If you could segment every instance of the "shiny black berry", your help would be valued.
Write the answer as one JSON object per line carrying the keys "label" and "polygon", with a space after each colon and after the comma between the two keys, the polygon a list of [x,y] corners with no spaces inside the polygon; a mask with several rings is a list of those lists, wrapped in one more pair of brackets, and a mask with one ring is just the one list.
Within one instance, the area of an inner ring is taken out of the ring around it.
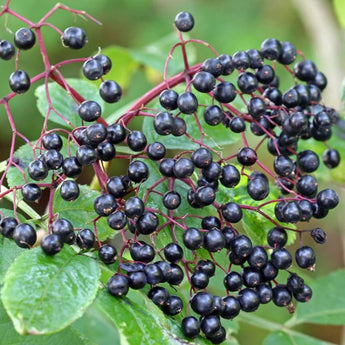
{"label": "shiny black berry", "polygon": [[136,152],[138,152],[144,150],[146,146],[147,142],[146,136],[145,136],[143,132],[137,130],[133,130],[135,131],[130,132],[127,137],[127,144],[130,149]]}
{"label": "shiny black berry", "polygon": [[0,40],[0,58],[4,60],[9,60],[13,58],[15,54],[15,49],[14,47],[9,41],[5,40]]}
{"label": "shiny black berry", "polygon": [[22,70],[18,70],[10,74],[9,81],[9,85],[12,91],[18,94],[20,94],[24,93],[29,90],[31,84],[30,79],[30,78],[26,72]]}
{"label": "shiny black berry", "polygon": [[34,33],[31,29],[27,28],[22,28],[18,30],[17,30],[14,36],[14,42],[17,48],[23,50],[27,50],[33,47],[36,41],[36,37]]}
{"label": "shiny black berry", "polygon": [[161,106],[168,110],[174,110],[177,108],[177,104],[178,94],[177,92],[171,89],[167,89],[163,91],[162,91],[160,95],[159,96],[159,101]]}
{"label": "shiny black berry", "polygon": [[198,107],[198,102],[197,98],[193,93],[186,91],[187,92],[181,93],[178,97],[177,101],[178,109],[184,114],[190,114],[195,113]]}
{"label": "shiny black berry", "polygon": [[129,289],[129,285],[128,278],[124,276],[119,274],[115,274],[108,280],[107,287],[110,294],[116,297],[118,297],[126,295]]}
{"label": "shiny black berry", "polygon": [[93,101],[85,101],[79,105],[78,109],[78,113],[79,115],[84,121],[91,122],[96,120],[101,116],[102,110],[100,106],[97,102]]}
{"label": "shiny black berry", "polygon": [[[103,81],[99,87],[99,93],[101,97],[105,102],[110,103],[115,103],[119,101],[122,95],[122,90],[119,84],[113,80],[105,80],[107,81]],[[103,75],[104,73],[104,68],[103,70]]]}
{"label": "shiny black berry", "polygon": [[98,255],[101,261],[106,264],[111,264],[115,262],[117,253],[116,248],[108,244],[105,244],[101,246],[98,251]]}
{"label": "shiny black berry", "polygon": [[56,220],[52,223],[51,230],[53,234],[55,234],[59,235],[64,243],[72,244],[73,243],[75,239],[75,235],[73,226],[70,221],[67,220],[67,219],[61,218]]}
{"label": "shiny black berry", "polygon": [[15,242],[19,247],[24,248],[31,248],[35,243],[37,239],[37,234],[35,230],[30,224],[26,223],[21,223],[16,226],[13,232],[13,236],[12,236]]}
{"label": "shiny black berry", "polygon": [[63,242],[60,236],[56,234],[48,234],[42,238],[40,245],[44,253],[48,255],[54,255],[60,252],[63,246]]}
{"label": "shiny black berry", "polygon": [[87,42],[87,38],[86,34],[84,30],[78,27],[69,27],[64,30],[62,37],[61,37],[63,45],[72,49],[80,49],[84,47],[84,46]]}
{"label": "shiny black berry", "polygon": [[94,232],[89,229],[85,228],[86,229],[81,229],[78,233],[76,237],[76,242],[79,247],[83,250],[88,250],[92,248],[94,246],[95,242],[95,237]]}
{"label": "shiny black berry", "polygon": [[179,12],[176,16],[174,21],[176,27],[179,31],[186,32],[191,31],[194,26],[194,19],[190,12]]}
{"label": "shiny black berry", "polygon": [[36,202],[41,198],[42,194],[41,188],[36,184],[34,183],[28,183],[24,185],[23,186],[21,190],[22,194],[22,195],[25,201],[30,202]]}
{"label": "shiny black berry", "polygon": [[194,338],[198,336],[200,332],[200,323],[198,319],[196,317],[192,316],[186,316],[182,321],[181,325],[182,331],[185,336],[189,338]]}
{"label": "shiny black berry", "polygon": [[86,61],[85,61],[82,68],[83,73],[86,78],[90,80],[96,80],[102,77],[103,73],[103,68],[100,62],[95,59],[90,59]]}

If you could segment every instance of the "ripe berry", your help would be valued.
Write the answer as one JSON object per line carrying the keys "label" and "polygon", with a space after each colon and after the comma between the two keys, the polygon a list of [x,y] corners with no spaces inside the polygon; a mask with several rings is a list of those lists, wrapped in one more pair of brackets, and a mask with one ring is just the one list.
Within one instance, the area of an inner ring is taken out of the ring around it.
{"label": "ripe berry", "polygon": [[292,43],[285,41],[279,43],[281,43],[281,52],[278,58],[278,61],[283,64],[286,65],[288,65],[295,61],[295,60],[297,56],[297,52],[295,47]]}
{"label": "ripe berry", "polygon": [[193,273],[190,278],[191,280],[191,286],[195,288],[196,289],[202,289],[206,288],[209,282],[209,276],[205,273],[198,271],[194,273]]}
{"label": "ripe berry", "polygon": [[123,212],[119,211],[117,211],[115,212],[110,214],[107,219],[107,222],[110,227],[115,230],[120,230],[124,228],[127,223],[127,219]]}
{"label": "ripe berry", "polygon": [[327,189],[322,190],[317,194],[316,199],[318,205],[323,208],[327,210],[335,208],[338,204],[339,202],[339,198],[337,193],[332,189],[327,188]]}
{"label": "ripe berry", "polygon": [[117,204],[115,199],[113,195],[109,194],[103,194],[99,196],[94,200],[94,209],[98,215],[103,216],[107,216],[113,212],[114,212],[117,207]]}
{"label": "ripe berry", "polygon": [[228,202],[222,206],[221,211],[224,218],[228,221],[232,223],[236,223],[240,221],[241,220],[243,216],[243,212],[240,206],[233,202]]}
{"label": "ripe berry", "polygon": [[179,117],[174,117],[173,120],[174,124],[171,133],[174,136],[181,136],[185,134],[187,130],[187,126],[185,120]]}
{"label": "ripe berry", "polygon": [[253,74],[249,72],[245,72],[240,74],[237,80],[237,83],[239,88],[243,93],[248,94],[255,92],[258,86],[258,81],[254,74]]}
{"label": "ripe berry", "polygon": [[161,270],[158,265],[154,264],[148,264],[144,267],[144,271],[146,275],[147,281],[149,284],[153,285],[161,282],[163,278],[163,274]]}
{"label": "ripe berry", "polygon": [[110,178],[109,178],[107,182],[107,191],[111,194],[116,198],[121,198],[126,195],[127,191],[127,187],[122,178],[118,176],[114,176]]}
{"label": "ripe berry", "polygon": [[256,287],[256,291],[258,294],[260,301],[261,304],[265,304],[271,301],[273,297],[273,293],[272,289],[269,285],[265,284],[261,284]]}
{"label": "ripe berry", "polygon": [[256,72],[256,76],[259,82],[263,84],[270,84],[273,80],[275,76],[275,73],[273,68],[269,65],[263,65],[259,67]]}
{"label": "ripe berry", "polygon": [[82,167],[76,157],[66,157],[62,164],[62,168],[64,173],[67,177],[74,178],[78,176],[79,176],[82,171]]}
{"label": "ripe berry", "polygon": [[75,235],[73,226],[67,219],[62,218],[55,220],[52,224],[51,229],[53,234],[55,234],[59,235],[63,242],[68,244],[72,244],[73,243],[75,239]]}
{"label": "ripe berry", "polygon": [[291,266],[292,262],[292,257],[288,250],[284,248],[277,248],[279,249],[275,249],[271,254],[271,261],[274,266],[279,269],[287,269]]}
{"label": "ripe berry", "polygon": [[180,266],[174,263],[171,263],[170,268],[171,266],[171,274],[168,280],[166,281],[171,285],[178,285],[183,281],[184,275],[183,271]]}
{"label": "ripe berry", "polygon": [[103,73],[103,68],[100,62],[95,59],[90,59],[86,61],[85,61],[82,68],[83,73],[86,78],[90,80],[96,80],[102,77]]}
{"label": "ripe berry", "polygon": [[62,165],[63,161],[63,157],[61,153],[57,150],[53,149],[49,149],[51,150],[46,151],[43,156],[43,160],[46,164],[49,170],[55,170],[59,169]]}
{"label": "ripe berry", "polygon": [[45,254],[50,255],[54,255],[61,251],[61,250],[63,246],[63,242],[60,236],[56,234],[48,234],[42,238],[40,245]]}
{"label": "ripe berry", "polygon": [[4,60],[8,60],[12,59],[15,54],[15,49],[14,47],[9,41],[5,40],[0,40],[0,58]]}
{"label": "ripe berry", "polygon": [[98,158],[102,160],[103,161],[110,161],[115,157],[116,153],[116,151],[114,146],[112,143],[105,141],[106,142],[101,142],[101,143],[97,145],[97,149],[96,150]]}
{"label": "ripe berry", "polygon": [[244,267],[242,270],[242,275],[243,283],[246,287],[250,287],[252,288],[257,286],[262,282],[261,273],[258,269],[251,267]]}
{"label": "ripe berry", "polygon": [[223,186],[230,188],[234,187],[239,183],[240,179],[240,174],[238,170],[234,165],[231,165],[227,164],[229,165],[224,165],[221,170],[220,182],[221,182]]}
{"label": "ripe berry", "polygon": [[182,311],[183,307],[183,303],[180,297],[174,295],[170,295],[166,304],[162,307],[162,311],[167,315],[172,316],[179,314]]}
{"label": "ripe berry", "polygon": [[201,168],[206,168],[211,164],[212,160],[212,155],[210,151],[205,148],[200,148],[192,152],[191,159],[192,161],[196,167]]}
{"label": "ripe berry", "polygon": [[129,286],[130,288],[135,289],[141,289],[146,285],[147,281],[147,279],[145,273],[141,271],[137,271],[139,272],[129,272],[127,278],[128,278]]}
{"label": "ripe berry", "polygon": [[23,50],[27,50],[33,47],[36,41],[36,37],[34,33],[31,29],[27,28],[22,28],[18,30],[17,30],[14,36],[14,42],[17,48]]}
{"label": "ripe berry", "polygon": [[267,263],[268,261],[268,256],[266,251],[263,247],[259,246],[256,246],[252,248],[252,251],[248,259],[248,262],[251,267],[259,269],[263,268]]}
{"label": "ripe berry", "polygon": [[334,149],[327,149],[323,154],[322,158],[325,165],[330,169],[332,169],[338,166],[340,162],[340,156],[338,151]]}
{"label": "ripe berry", "polygon": [[87,137],[91,144],[96,146],[104,140],[106,139],[107,135],[107,130],[105,126],[103,124],[99,123],[95,123],[90,125],[86,128],[86,133]]}
{"label": "ripe berry", "polygon": [[19,247],[24,248],[31,248],[35,243],[37,239],[37,234],[35,230],[30,224],[26,223],[21,223],[16,226],[13,232],[13,238],[15,242]]}
{"label": "ripe berry", "polygon": [[248,111],[250,115],[252,115],[253,118],[257,120],[261,118],[265,113],[266,109],[266,105],[264,101],[260,98],[258,97],[254,97],[252,98],[251,98],[247,105]]}
{"label": "ripe berry", "polygon": [[137,130],[133,130],[135,131],[130,132],[127,137],[127,144],[130,149],[136,152],[138,152],[144,150],[146,146],[147,142],[146,136],[145,136],[143,132]]}
{"label": "ripe berry", "polygon": [[262,42],[260,51],[264,58],[268,59],[269,60],[276,60],[281,54],[281,50],[282,50],[280,42],[276,39],[270,38],[271,39],[267,39],[263,42]]}
{"label": "ripe berry", "polygon": [[154,248],[148,244],[146,244],[146,243],[142,241],[138,243],[136,242],[131,245],[129,249],[131,256],[134,261],[138,261],[147,263],[152,261],[154,259],[155,253]]}
{"label": "ripe berry", "polygon": [[261,178],[263,177],[259,176],[249,180],[247,186],[247,191],[250,197],[255,200],[262,200],[266,198],[268,196],[269,192],[269,187],[268,180],[265,178]]}
{"label": "ripe berry", "polygon": [[201,68],[202,71],[207,72],[211,74],[215,77],[217,77],[221,75],[223,68],[223,67],[218,58],[209,58],[205,60],[202,65]]}
{"label": "ripe berry", "polygon": [[220,229],[221,227],[221,223],[219,219],[217,217],[213,216],[207,216],[203,218],[202,217],[201,225],[202,229],[212,230],[213,229]]}
{"label": "ripe berry", "polygon": [[42,180],[48,176],[48,168],[46,164],[41,160],[35,160],[31,162],[30,162],[27,169],[28,169],[28,173],[31,178],[37,181]]}
{"label": "ripe berry", "polygon": [[37,184],[33,183],[26,183],[22,188],[21,190],[23,197],[26,202],[36,202],[41,198],[42,194],[42,192],[40,188]]}
{"label": "ripe berry", "polygon": [[252,243],[250,239],[247,236],[243,235],[237,235],[233,240],[230,245],[232,250],[237,257],[242,258],[248,258],[252,251]]}
{"label": "ripe berry", "polygon": [[89,229],[85,228],[87,229],[81,229],[78,233],[76,238],[76,242],[79,247],[83,250],[88,250],[92,248],[94,246],[95,242],[95,237],[94,232]]}
{"label": "ripe berry", "polygon": [[98,253],[99,258],[101,259],[103,263],[107,264],[111,264],[115,262],[117,253],[116,248],[108,244],[104,244],[99,248]]}
{"label": "ripe berry", "polygon": [[203,272],[209,275],[210,277],[214,275],[215,273],[215,265],[212,261],[208,260],[199,260],[196,267],[195,266],[195,270],[198,270]]}
{"label": "ripe berry", "polygon": [[232,57],[230,55],[226,54],[222,54],[217,57],[217,59],[221,65],[222,67],[222,75],[229,75],[233,72],[234,68],[232,61]]}
{"label": "ripe berry", "polygon": [[237,291],[241,289],[243,283],[242,276],[238,273],[234,271],[230,272],[224,277],[224,278],[223,282],[226,289],[230,291]]}
{"label": "ripe berry", "polygon": [[223,121],[224,117],[224,115],[221,109],[221,108],[216,105],[212,105],[207,107],[206,107],[203,116],[204,114],[204,119],[206,123],[212,126],[215,126],[219,124]]}
{"label": "ripe berry", "polygon": [[124,206],[124,212],[128,218],[134,219],[138,218],[143,214],[144,210],[145,207],[143,202],[140,198],[136,197],[131,197],[127,199]]}
{"label": "ripe berry", "polygon": [[197,111],[198,106],[198,102],[197,98],[193,93],[187,91],[183,93],[182,93],[178,96],[177,103],[179,110],[184,114],[191,114]]}
{"label": "ripe berry", "polygon": [[316,260],[316,257],[314,251],[311,247],[307,246],[303,246],[299,248],[298,248],[295,253],[295,259],[299,267],[304,268],[311,270],[312,270]]}
{"label": "ripe berry", "polygon": [[222,232],[216,229],[212,229],[205,233],[204,238],[204,248],[210,252],[217,252],[224,248],[225,246],[225,237]]}
{"label": "ripe berry", "polygon": [[244,121],[239,117],[233,117],[230,121],[229,126],[232,132],[236,133],[240,133],[245,131],[246,129],[246,125]]}
{"label": "ripe berry", "polygon": [[294,71],[297,78],[303,81],[309,81],[313,80],[316,76],[317,70],[317,68],[313,62],[309,60],[304,60],[297,62],[294,66]]}
{"label": "ripe berry", "polygon": [[136,183],[140,183],[145,181],[148,177],[149,175],[149,171],[148,166],[144,162],[139,160],[135,160],[128,165],[127,174],[130,180]]}
{"label": "ripe berry", "polygon": [[280,176],[289,176],[292,172],[294,168],[294,164],[292,160],[288,157],[284,155],[279,155],[275,158],[274,163],[274,169],[276,173]]}
{"label": "ripe berry", "polygon": [[287,241],[287,233],[285,229],[283,228],[278,227],[274,227],[268,232],[267,237],[267,241],[270,246],[274,248],[280,248],[284,247]]}
{"label": "ripe berry", "polygon": [[194,171],[194,166],[193,162],[189,159],[185,158],[179,158],[175,163],[173,168],[174,176],[178,178],[184,178],[188,177],[192,175]]}
{"label": "ripe berry", "polygon": [[269,260],[266,265],[261,271],[262,280],[266,282],[268,282],[274,279],[278,274],[278,268],[273,264],[271,260]]}
{"label": "ripe berry", "polygon": [[201,318],[201,324],[200,322],[201,328],[201,329],[206,336],[210,336],[219,330],[221,326],[220,320],[218,316],[214,315],[208,315]]}
{"label": "ripe berry", "polygon": [[63,143],[61,137],[55,132],[51,132],[46,134],[42,137],[42,141],[43,147],[47,149],[47,150],[52,149],[59,151],[60,151],[63,145]]}
{"label": "ripe berry", "polygon": [[213,91],[213,95],[216,100],[222,103],[229,103],[233,101],[235,99],[236,95],[236,89],[234,85],[232,83],[228,82],[221,82],[216,85],[216,86]]}
{"label": "ripe berry", "polygon": [[12,91],[18,94],[20,94],[24,93],[29,90],[31,83],[30,79],[28,75],[25,71],[19,70],[18,70],[10,74],[9,81],[9,85]]}
{"label": "ripe berry", "polygon": [[194,75],[192,82],[194,88],[200,92],[207,93],[213,90],[216,84],[216,80],[214,76],[211,73],[203,71],[200,71]]}
{"label": "ripe berry", "polygon": [[109,141],[110,142],[114,144],[121,143],[126,137],[126,131],[124,127],[120,124],[115,124],[117,123],[110,125],[107,128],[107,138]]}
{"label": "ripe berry", "polygon": [[191,250],[195,250],[201,248],[203,244],[203,233],[198,230],[198,229],[190,227],[185,230],[183,234],[183,242],[186,247]]}
{"label": "ripe berry", "polygon": [[107,285],[109,293],[116,297],[118,297],[126,295],[129,289],[129,285],[128,278],[124,276],[119,274],[114,274],[108,281]]}
{"label": "ripe berry", "polygon": [[159,224],[158,216],[151,212],[144,212],[139,218],[136,223],[136,228],[138,232],[138,233],[146,235],[149,234],[153,233],[157,228]]}
{"label": "ripe berry", "polygon": [[[116,82],[112,80],[105,80],[107,81],[103,81],[99,87],[99,93],[102,99],[108,103],[115,103],[119,101],[122,95],[122,90],[119,84]],[[103,70],[103,75],[104,73],[104,68]]]}
{"label": "ripe berry", "polygon": [[318,155],[314,152],[310,150],[303,150],[305,151],[300,151],[297,156],[297,163],[300,169],[304,172],[310,173],[311,172],[315,171],[319,166],[319,159]]}
{"label": "ripe berry", "polygon": [[93,101],[84,101],[79,105],[78,109],[78,113],[79,115],[84,121],[91,122],[96,120],[101,116],[102,110],[100,106],[97,102]]}
{"label": "ripe berry", "polygon": [[272,290],[273,294],[273,298],[272,299],[275,305],[283,307],[283,306],[287,306],[291,302],[292,296],[290,292],[286,286],[285,285],[277,284]]}
{"label": "ripe berry", "polygon": [[174,169],[175,161],[171,158],[166,158],[168,159],[164,159],[160,162],[159,169],[159,170],[163,176],[169,177],[173,177],[174,175]]}
{"label": "ripe berry", "polygon": [[0,223],[0,231],[3,236],[8,238],[12,238],[13,236],[13,232],[18,223],[16,219],[12,217],[6,217],[2,219]]}
{"label": "ripe berry", "polygon": [[85,145],[83,145],[79,147],[76,152],[76,157],[81,166],[86,166],[91,165],[97,161],[97,153],[95,149],[91,146]]}
{"label": "ripe berry", "polygon": [[198,336],[200,332],[200,323],[197,318],[196,318],[193,316],[186,316],[182,321],[181,325],[182,331],[185,336],[189,338],[194,338]]}
{"label": "ripe berry", "polygon": [[168,110],[174,110],[177,108],[177,104],[178,94],[177,92],[171,89],[167,89],[163,91],[162,91],[160,95],[159,96],[159,101],[161,106]]}
{"label": "ripe berry", "polygon": [[232,62],[234,67],[239,70],[244,70],[248,68],[249,68],[251,61],[250,57],[247,52],[243,51],[238,51],[234,53],[232,57]]}
{"label": "ripe berry", "polygon": [[159,286],[154,286],[156,287],[151,288],[149,292],[148,291],[148,296],[152,301],[155,305],[163,307],[168,301],[170,296],[168,290],[164,288]]}
{"label": "ripe berry", "polygon": [[152,142],[154,143],[150,143],[147,147],[146,152],[148,156],[151,160],[159,160],[163,158],[165,156],[166,150],[165,146],[162,143],[158,142]]}
{"label": "ripe berry", "polygon": [[175,20],[175,25],[178,30],[183,32],[187,32],[191,30],[194,26],[194,19],[192,15],[188,12],[180,12],[176,15]]}
{"label": "ripe berry", "polygon": [[300,177],[297,181],[296,186],[297,191],[303,196],[311,198],[312,197],[314,197],[317,191],[318,187],[318,183],[315,177],[311,175],[305,175]]}
{"label": "ripe berry", "polygon": [[63,34],[61,38],[62,40],[63,45],[72,49],[80,49],[84,47],[84,46],[87,42],[87,37],[85,32],[83,29],[76,27],[69,27],[65,29]]}
{"label": "ripe berry", "polygon": [[169,191],[165,193],[163,197],[163,204],[166,208],[170,210],[178,208],[181,202],[181,199],[180,194],[174,191]]}
{"label": "ripe berry", "polygon": [[257,159],[257,156],[255,151],[249,147],[244,147],[240,149],[237,154],[237,159],[239,163],[245,166],[249,166],[254,165]]}
{"label": "ripe berry", "polygon": [[112,67],[112,63],[110,59],[110,58],[103,54],[98,54],[100,55],[97,55],[93,58],[96,60],[100,63],[103,69],[103,75],[107,74],[111,69]]}
{"label": "ripe berry", "polygon": [[289,291],[293,293],[294,292],[301,291],[299,290],[303,289],[304,283],[304,279],[300,277],[296,274],[295,273],[291,273],[288,278],[287,280],[287,284],[286,284]]}
{"label": "ripe berry", "polygon": [[213,301],[213,296],[210,294],[206,292],[199,292],[194,295],[193,296],[190,301],[191,308],[192,308],[194,312],[200,315],[209,315],[212,313]]}
{"label": "ripe berry", "polygon": [[178,244],[174,243],[169,243],[164,249],[164,255],[167,261],[168,260],[170,262],[175,262],[181,260],[183,256],[183,249]]}
{"label": "ripe berry", "polygon": [[311,299],[312,295],[312,291],[310,287],[304,284],[302,289],[299,291],[293,292],[293,295],[298,302],[302,302],[303,303],[307,302]]}
{"label": "ripe berry", "polygon": [[221,313],[221,317],[225,319],[232,319],[238,315],[240,313],[241,307],[239,302],[238,299],[232,296],[227,296],[223,298],[225,305],[224,311]]}
{"label": "ripe berry", "polygon": [[238,300],[240,304],[242,310],[246,312],[252,312],[256,310],[259,306],[260,302],[259,296],[258,296],[257,292],[249,288],[244,288],[246,289],[241,290],[238,295]]}

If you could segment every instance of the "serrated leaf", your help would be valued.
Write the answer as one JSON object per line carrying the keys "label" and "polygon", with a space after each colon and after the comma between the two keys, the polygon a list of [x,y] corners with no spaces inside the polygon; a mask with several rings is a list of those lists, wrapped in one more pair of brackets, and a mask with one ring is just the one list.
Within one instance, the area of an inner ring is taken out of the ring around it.
{"label": "serrated leaf", "polygon": [[[21,146],[14,152],[13,157],[19,159],[19,163],[18,164],[25,174],[27,182],[38,183],[36,180],[31,179],[27,171],[27,168],[30,162],[34,160],[34,152],[32,147],[36,147],[35,148],[36,159],[43,153],[46,151],[40,149],[40,145],[35,146],[37,142],[31,142],[31,145],[25,144]],[[11,166],[8,170],[6,177],[9,187],[12,188],[15,186],[19,186],[24,184],[25,182],[22,171],[15,166]],[[69,156],[67,140],[65,137],[60,137],[62,138],[63,146],[60,152],[65,157]],[[38,181],[41,183],[51,183],[52,179],[52,171],[50,171],[47,176],[44,180]],[[71,141],[69,145],[71,152],[74,153],[75,149],[75,144]],[[21,199],[21,193],[18,193],[19,198]]]}
{"label": "serrated leaf", "polygon": [[[80,193],[79,197],[71,202],[63,200],[58,191],[55,193],[53,201],[53,212],[59,214],[59,218],[65,218],[71,221],[75,229],[76,228],[89,228],[93,231],[93,220],[98,217],[98,216],[94,210],[94,200],[101,193],[91,189],[86,185],[79,185]],[[105,217],[101,217],[97,222],[97,234],[100,240],[103,241],[110,237],[114,236],[115,232],[108,225]]]}
{"label": "serrated leaf", "polygon": [[17,258],[8,270],[5,276],[5,281],[1,293],[1,298],[5,308],[12,321],[17,332],[21,334],[47,334],[59,331],[81,316],[94,299],[98,289],[98,281],[100,274],[100,270],[96,261],[86,256],[78,255],[71,247],[65,246],[56,256],[48,256],[44,254],[40,247],[27,251]]}
{"label": "serrated leaf", "polygon": [[50,335],[21,335],[17,333],[1,302],[0,303],[0,327],[1,341],[1,345],[66,345],[70,344],[77,345],[99,345],[96,343],[92,343],[87,340],[86,337],[70,327],[69,327],[58,333]]}
{"label": "serrated leaf", "polygon": [[[196,115],[204,132],[203,144],[215,149],[222,150],[224,146],[228,146],[236,142],[240,139],[240,136],[233,133],[222,124],[215,126],[208,125],[204,120],[203,115],[205,107],[199,106]],[[143,123],[143,130],[149,142],[157,141],[163,143],[167,149],[182,150],[195,150],[201,146],[197,143],[193,142],[185,135],[177,137],[172,135],[164,136],[157,134],[153,126],[154,118],[145,116]],[[189,115],[180,114],[179,116],[185,120],[187,128],[187,132],[194,140],[200,140],[201,134],[195,117],[193,114]],[[211,101],[211,97],[207,94],[201,93],[194,90],[193,91],[198,100],[199,104],[209,105]],[[154,109],[163,109],[157,101],[153,106]]]}
{"label": "serrated leaf", "polygon": [[303,345],[330,345],[331,343],[320,340],[316,338],[305,335],[304,334],[295,332],[287,333],[283,331],[275,331],[271,333],[264,339],[263,345]]}
{"label": "serrated leaf", "polygon": [[345,284],[345,270],[339,270],[334,272],[333,272],[327,276],[315,279],[311,285],[310,285],[313,292],[311,303],[299,303],[291,323],[293,325],[307,322],[312,323],[332,325],[345,325],[345,296],[342,292]]}
{"label": "serrated leaf", "polygon": [[[106,317],[110,319],[118,331],[121,344],[135,345],[139,344],[144,345],[149,345],[158,343],[171,345],[192,344],[208,345],[212,343],[199,336],[195,341],[190,342],[183,337],[180,328],[172,318],[168,318],[146,298],[138,291],[130,291],[130,298],[114,298],[105,291],[100,291],[94,306],[103,312]],[[133,299],[137,300],[134,303]]]}
{"label": "serrated leaf", "polygon": [[[78,106],[72,97],[62,87],[55,83],[48,83],[49,92],[51,103],[55,110],[66,119],[61,118],[54,110],[50,110],[49,115],[49,121],[64,127],[70,128],[71,126],[65,121],[67,120],[75,127],[81,126],[81,119],[78,113]],[[97,85],[81,79],[66,79],[67,84],[78,92],[86,100],[92,100],[98,102],[101,107],[104,108],[104,103],[101,97],[100,97]],[[35,95],[37,98],[37,107],[42,116],[45,118],[49,109],[49,105],[46,93],[45,85],[40,85],[35,91]]]}

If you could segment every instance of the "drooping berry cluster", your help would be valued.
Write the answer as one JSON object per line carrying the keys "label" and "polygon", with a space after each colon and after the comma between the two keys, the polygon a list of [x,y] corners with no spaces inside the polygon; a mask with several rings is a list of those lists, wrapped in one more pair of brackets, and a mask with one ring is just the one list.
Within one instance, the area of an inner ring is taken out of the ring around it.
{"label": "drooping berry cluster", "polygon": [[[50,78],[66,89],[76,101],[83,125],[65,130],[43,128],[41,137],[33,149],[35,159],[23,168],[17,161],[12,148],[3,180],[10,169],[19,169],[27,183],[8,189],[15,194],[18,189],[27,203],[40,202],[43,189],[49,189],[48,232],[39,243],[47,256],[59,253],[64,245],[76,244],[82,251],[98,251],[99,260],[107,265],[115,263],[116,271],[107,284],[108,292],[117,297],[126,295],[129,289],[146,289],[149,298],[168,315],[175,315],[186,309],[189,313],[182,320],[182,330],[186,337],[193,338],[201,332],[214,343],[221,343],[227,335],[220,319],[233,319],[241,312],[253,312],[262,304],[270,302],[294,310],[293,300],[306,303],[312,296],[312,291],[298,274],[291,271],[294,260],[286,246],[289,237],[297,233],[301,244],[294,254],[295,262],[302,269],[314,270],[316,258],[312,248],[303,244],[303,234],[308,233],[320,244],[327,240],[323,229],[297,230],[294,224],[324,217],[340,202],[336,192],[328,188],[318,191],[318,180],[313,174],[320,166],[320,158],[313,150],[297,148],[301,142],[311,139],[324,142],[331,138],[333,125],[337,122],[337,111],[322,104],[321,94],[328,80],[312,61],[305,59],[292,43],[269,39],[263,41],[261,48],[214,56],[195,66],[189,66],[186,46],[197,41],[183,39],[181,32],[191,31],[195,23],[191,13],[181,12],[174,18],[180,41],[171,51],[181,46],[185,68],[183,72],[168,79],[164,70],[165,81],[140,99],[114,123],[108,124],[102,117],[102,108],[96,101],[83,99],[55,70],[32,78],[34,82],[44,77]],[[93,166],[101,191],[94,201],[94,229],[73,227],[73,220],[51,213],[53,197],[58,187],[61,198],[69,202],[77,201],[81,191],[76,180],[85,166]],[[102,80],[98,93],[105,102],[114,103],[120,100],[123,91],[116,81],[102,79],[113,66],[109,57],[99,54],[93,57],[81,59],[83,74],[89,80]],[[3,236],[14,239],[20,247],[31,248],[37,240],[36,229],[28,222],[20,223],[17,217],[2,217],[0,228]],[[242,140],[241,148],[226,154],[216,142],[221,138],[213,137],[215,145],[206,144],[204,127],[226,129],[228,136]],[[270,222],[270,228],[252,230],[265,235],[265,243],[255,243],[235,227],[253,214]],[[13,92],[2,100],[11,124],[15,128],[8,103],[11,98],[28,90],[32,84],[26,72],[17,70],[10,75],[9,84]],[[41,50],[44,46],[39,24],[19,29],[14,36],[15,46],[21,50],[31,49],[36,43],[35,29]],[[81,49],[87,42],[87,36],[81,28],[69,27],[60,35],[63,45],[72,49]],[[101,242],[97,235],[97,221],[105,217],[108,225],[117,235],[114,241]],[[108,165],[120,160],[129,159],[126,175],[108,176]],[[150,143],[144,131],[131,129],[132,119],[142,116],[156,139]],[[340,163],[339,152],[328,147],[321,158],[330,170]],[[215,274],[223,274],[224,297],[213,294],[208,290]],[[182,295],[171,293],[171,287],[180,285],[185,278],[190,283],[190,299],[184,303]],[[0,58],[9,61],[15,54],[15,47],[9,41],[0,41]],[[279,87],[278,64],[292,79],[293,85],[283,93]],[[178,152],[169,148],[169,138],[185,138],[192,146]],[[261,162],[264,148],[274,157],[270,166]],[[277,282],[279,270],[288,272],[288,280]],[[120,155],[116,151],[126,146],[133,154]],[[261,138],[254,146],[248,144],[248,136]],[[64,139],[69,144],[68,155],[62,153]],[[226,264],[217,260],[219,252],[227,256]],[[159,104],[154,110],[147,105],[155,99]],[[275,210],[271,215],[265,208],[273,205]],[[51,175],[51,183],[41,182]],[[36,157],[37,148],[41,154]]]}

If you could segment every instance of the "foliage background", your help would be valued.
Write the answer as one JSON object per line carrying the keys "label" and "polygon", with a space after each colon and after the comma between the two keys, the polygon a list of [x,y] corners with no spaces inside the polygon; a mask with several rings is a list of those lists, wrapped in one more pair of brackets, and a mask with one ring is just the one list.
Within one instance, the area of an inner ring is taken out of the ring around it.
{"label": "foliage background", "polygon": [[[112,44],[138,50],[173,32],[173,20],[177,12],[184,10],[190,11],[197,22],[190,36],[210,42],[219,52],[232,54],[236,51],[259,47],[264,38],[272,37],[293,42],[309,58],[315,61],[320,69],[328,76],[329,85],[324,97],[325,103],[341,111],[341,83],[345,73],[345,61],[342,57],[344,52],[344,32],[341,28],[331,1],[323,0],[276,0],[219,0],[215,1],[203,0],[105,0],[91,1],[74,0],[63,2],[68,6],[85,10],[101,21],[103,25],[99,26],[61,11],[54,15],[53,22],[62,30],[73,23],[82,27],[87,31],[89,43],[82,53],[86,56],[94,54],[98,47],[106,47]],[[317,223],[328,232],[328,242],[323,246],[314,246],[317,254],[317,270],[313,275],[321,276],[344,266],[344,252],[345,244],[342,215],[345,210],[345,204],[341,202],[336,210],[324,221]],[[34,87],[24,95],[15,98],[11,105],[19,131],[26,133],[31,140],[36,139],[40,132],[42,121],[35,104]],[[13,10],[23,14],[32,20],[37,20],[55,4],[55,0],[16,0],[11,3]],[[149,76],[141,70],[128,80],[129,87],[125,89],[125,99],[120,107],[152,87],[152,83],[160,77],[156,73]],[[339,344],[345,344],[343,327],[319,326],[304,327],[303,331],[319,338]],[[76,55],[62,47],[56,34],[47,28],[45,34],[51,61],[63,60]],[[0,109],[0,160],[5,159],[9,150],[10,129],[5,115]],[[20,68],[33,75],[42,68],[37,49],[25,52],[25,56],[20,61]],[[266,335],[263,331],[255,328],[248,333],[243,326],[238,338],[241,344],[259,344]],[[266,317],[285,320],[288,316],[285,309],[270,313],[269,309],[265,308]],[[0,61],[0,79],[6,81],[11,71],[4,61]],[[65,76],[80,76],[80,66],[74,65],[66,70]],[[7,31],[1,21],[0,32],[0,39],[12,39],[12,34]],[[20,24],[10,17],[6,28],[15,32]],[[343,183],[335,182],[334,187],[338,192],[342,201],[344,197]],[[2,81],[0,85],[0,96],[10,92],[7,83]],[[206,48],[197,51],[199,61],[209,56]],[[344,0],[336,1],[338,7],[344,6]],[[108,112],[114,111],[116,105],[108,108]],[[116,59],[113,63],[116,70]],[[308,228],[314,226],[308,223]]]}

